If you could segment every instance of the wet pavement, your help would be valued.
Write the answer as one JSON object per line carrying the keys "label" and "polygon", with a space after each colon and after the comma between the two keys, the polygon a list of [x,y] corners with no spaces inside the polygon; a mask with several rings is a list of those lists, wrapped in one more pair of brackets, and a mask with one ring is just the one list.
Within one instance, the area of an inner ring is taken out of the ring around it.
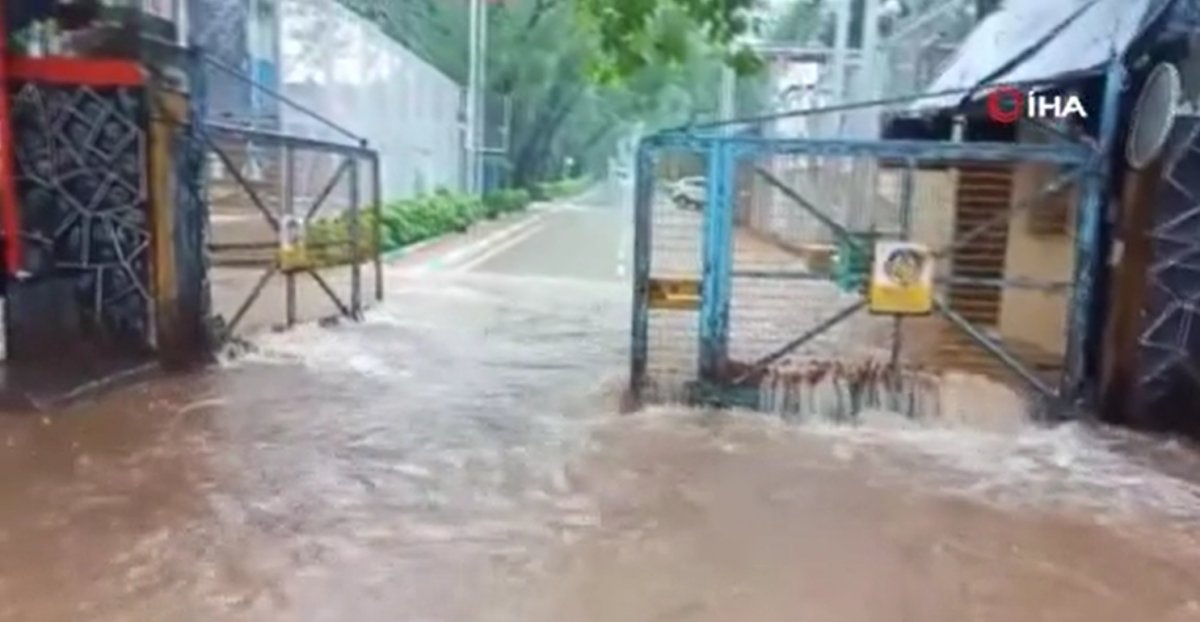
{"label": "wet pavement", "polygon": [[829,425],[789,425],[762,415],[659,408],[628,416],[616,415],[626,364],[629,288],[623,281],[626,214],[587,207],[549,211],[517,238],[450,268],[414,271],[404,264],[388,271],[388,301],[359,325],[311,327],[256,338],[257,350],[203,374],[156,380],[43,417],[0,417],[0,620],[27,621],[611,621],[863,621],[1200,620],[1200,459],[1185,445],[1077,426],[983,430],[964,425],[913,424],[880,414],[854,429]]}

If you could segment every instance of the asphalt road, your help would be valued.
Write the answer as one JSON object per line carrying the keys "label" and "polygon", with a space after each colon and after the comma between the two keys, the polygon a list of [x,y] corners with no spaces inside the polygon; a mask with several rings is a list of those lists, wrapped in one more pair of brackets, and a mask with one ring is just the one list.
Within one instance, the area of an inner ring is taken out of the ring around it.
{"label": "asphalt road", "polygon": [[628,188],[602,185],[575,199],[551,206],[534,216],[534,223],[471,260],[464,268],[469,272],[589,281],[621,282],[629,275],[632,246],[632,217],[628,199]]}

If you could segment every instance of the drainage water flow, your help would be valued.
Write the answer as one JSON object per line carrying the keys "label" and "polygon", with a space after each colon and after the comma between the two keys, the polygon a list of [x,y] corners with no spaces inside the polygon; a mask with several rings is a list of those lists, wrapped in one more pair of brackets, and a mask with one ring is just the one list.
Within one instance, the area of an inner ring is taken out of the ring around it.
{"label": "drainage water flow", "polygon": [[[309,327],[258,338],[252,351],[206,374],[159,380],[41,418],[0,418],[0,601],[0,620],[447,620],[774,620],[989,620],[1193,620],[1200,616],[1198,535],[1200,462],[1190,448],[1074,426],[1052,429],[933,420],[870,412],[851,426],[816,420],[789,423],[762,414],[655,408],[629,416],[615,415],[626,363],[628,287],[464,274],[389,281],[389,302],[356,325]],[[968,386],[959,402],[982,408],[989,397]]]}

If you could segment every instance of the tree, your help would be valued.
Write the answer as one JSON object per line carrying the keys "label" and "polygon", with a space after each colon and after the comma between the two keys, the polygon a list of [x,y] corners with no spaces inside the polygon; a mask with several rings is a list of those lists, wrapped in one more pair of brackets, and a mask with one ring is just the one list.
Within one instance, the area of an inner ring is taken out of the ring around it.
{"label": "tree", "polygon": [[597,40],[597,52],[590,60],[589,68],[592,76],[599,81],[610,82],[626,78],[650,66],[660,64],[677,65],[688,61],[695,53],[693,34],[697,34],[707,47],[718,50],[724,61],[741,74],[755,73],[761,66],[758,56],[740,39],[753,32],[755,24],[755,9],[759,8],[758,0],[577,0],[581,25],[594,34]]}
{"label": "tree", "polygon": [[[731,64],[745,75],[762,66],[738,39],[755,29],[754,0],[507,0],[488,8],[487,88],[492,94],[509,98],[512,113],[509,138],[511,173],[514,183],[527,186],[560,173],[562,161],[568,157],[590,171],[601,171],[617,144],[635,123],[651,129],[716,118],[722,64]],[[467,68],[467,0],[340,0],[455,79],[465,83]],[[744,110],[760,106],[761,79],[747,77],[741,82],[754,88],[739,88],[739,101]],[[802,32],[807,13],[792,19],[795,32]]]}

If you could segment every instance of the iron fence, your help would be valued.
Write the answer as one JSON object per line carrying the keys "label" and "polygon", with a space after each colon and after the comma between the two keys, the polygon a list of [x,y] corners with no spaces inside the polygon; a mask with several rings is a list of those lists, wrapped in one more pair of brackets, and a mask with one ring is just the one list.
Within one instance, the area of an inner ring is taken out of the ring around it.
{"label": "iron fence", "polygon": [[244,326],[262,327],[274,321],[286,324],[335,317],[357,318],[364,309],[363,266],[373,265],[375,298],[382,298],[382,272],[379,238],[379,159],[375,152],[367,148],[206,122],[204,135],[209,154],[208,182],[211,272],[214,311],[227,319],[225,329],[229,335]]}
{"label": "iron fence", "polygon": [[[1034,124],[1022,128],[1013,142],[819,139],[765,136],[718,126],[680,128],[645,139],[638,153],[632,376],[632,392],[644,401],[683,400],[743,406],[795,415],[853,418],[870,409],[959,417],[974,407],[972,396],[986,389],[1043,412],[1073,407],[1094,377],[1090,354],[1096,346],[1093,305],[1098,257],[1096,236],[1105,146],[1071,140],[1058,130]],[[899,243],[920,250],[918,266],[930,265],[931,291],[925,313],[881,311],[872,286],[881,280],[876,256]],[[671,200],[687,190],[677,184],[680,169],[703,170],[703,196],[700,201]],[[911,106],[912,98],[793,113],[813,117],[892,105]]]}

